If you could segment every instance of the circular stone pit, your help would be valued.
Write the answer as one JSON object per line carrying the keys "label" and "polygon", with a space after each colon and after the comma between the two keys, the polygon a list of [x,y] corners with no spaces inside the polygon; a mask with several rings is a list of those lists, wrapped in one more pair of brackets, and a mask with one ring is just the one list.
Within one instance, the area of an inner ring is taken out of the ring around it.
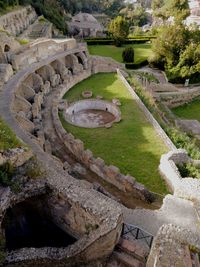
{"label": "circular stone pit", "polygon": [[81,100],[73,103],[68,107],[64,113],[65,120],[70,124],[84,128],[92,128],[107,127],[107,124],[108,125],[112,126],[113,123],[118,122],[121,120],[121,113],[118,107],[112,103],[107,101],[95,99],[89,99],[87,100]]}

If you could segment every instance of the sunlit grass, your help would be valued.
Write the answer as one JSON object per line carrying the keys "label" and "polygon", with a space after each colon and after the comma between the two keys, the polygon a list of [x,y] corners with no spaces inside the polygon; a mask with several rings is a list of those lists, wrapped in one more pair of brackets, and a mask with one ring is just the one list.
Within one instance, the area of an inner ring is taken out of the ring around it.
{"label": "sunlit grass", "polygon": [[18,140],[16,136],[12,131],[0,117],[0,150],[6,150],[12,148],[18,147],[22,145],[21,144],[19,140]]}
{"label": "sunlit grass", "polygon": [[117,61],[123,64],[122,53],[125,47],[133,47],[135,52],[135,59],[134,63],[139,63],[145,60],[150,56],[152,52],[151,48],[151,44],[145,43],[141,44],[139,44],[125,45],[121,47],[117,47],[113,45],[89,45],[88,47],[90,54],[95,55],[110,57]]}
{"label": "sunlit grass", "polygon": [[172,109],[172,110],[175,114],[176,115],[181,118],[185,119],[189,119],[198,120],[200,123],[200,100],[196,100],[188,104]]}
{"label": "sunlit grass", "polygon": [[158,167],[161,155],[169,150],[167,148],[152,126],[147,120],[143,113],[139,108],[136,102],[132,98],[129,92],[118,78],[116,74],[97,74],[82,82],[77,85],[66,94],[65,97],[70,102],[72,102],[82,98],[80,93],[86,89],[92,90],[94,97],[100,95],[107,100],[111,100],[114,98],[118,98],[122,104],[120,108],[122,113],[122,120],[119,124],[114,124],[112,128],[108,129],[102,128],[92,129],[88,129],[76,127],[69,124],[64,121],[62,114],[59,115],[66,130],[70,132],[76,137],[84,141],[85,147],[91,150],[96,157],[102,157],[106,163],[118,166],[122,173],[132,175],[140,182],[144,184],[151,190],[163,194],[167,192],[165,185],[158,171]]}

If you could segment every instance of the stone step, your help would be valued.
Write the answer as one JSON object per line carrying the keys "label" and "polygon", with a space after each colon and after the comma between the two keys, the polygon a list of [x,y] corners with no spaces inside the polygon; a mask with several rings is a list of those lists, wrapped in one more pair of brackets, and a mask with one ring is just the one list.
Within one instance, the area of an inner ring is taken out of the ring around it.
{"label": "stone step", "polygon": [[113,258],[119,263],[121,267],[145,267],[145,264],[137,259],[136,259],[132,256],[126,253],[122,252],[114,251],[113,254]]}
{"label": "stone step", "polygon": [[130,240],[132,241],[125,239],[121,238],[118,244],[117,243],[117,248],[121,251],[125,252],[126,253],[133,256],[137,259],[145,263],[149,253],[137,240]]}

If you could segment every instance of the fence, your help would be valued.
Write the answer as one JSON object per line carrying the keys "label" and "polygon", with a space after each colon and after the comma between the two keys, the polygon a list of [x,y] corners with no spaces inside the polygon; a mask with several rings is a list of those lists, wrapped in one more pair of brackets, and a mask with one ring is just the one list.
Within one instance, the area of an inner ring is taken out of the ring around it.
{"label": "fence", "polygon": [[149,233],[141,229],[136,226],[129,224],[124,223],[123,226],[122,233],[122,237],[123,237],[130,240],[132,239],[137,240],[141,240],[145,242],[148,246],[150,248],[151,248],[153,240],[153,236]]}

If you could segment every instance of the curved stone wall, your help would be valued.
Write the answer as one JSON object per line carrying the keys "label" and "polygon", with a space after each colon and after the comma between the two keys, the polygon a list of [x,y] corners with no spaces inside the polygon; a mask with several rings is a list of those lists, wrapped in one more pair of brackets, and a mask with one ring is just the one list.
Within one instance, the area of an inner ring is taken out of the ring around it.
{"label": "curved stone wall", "polygon": [[[104,100],[92,99],[88,99],[90,100],[81,100],[73,103],[69,106],[68,106],[64,112],[64,116],[66,121],[73,125],[86,128],[91,128],[104,127],[108,126],[111,127],[114,122],[119,122],[121,119],[121,113],[118,107],[112,103]],[[85,118],[82,122],[80,116],[80,112],[86,112],[89,110],[93,110],[104,111],[104,112],[112,114],[113,116],[112,120],[106,123],[100,123],[98,120],[94,122],[92,118],[86,120]],[[75,117],[79,117],[78,121],[77,119],[76,121]]]}
{"label": "curved stone wall", "polygon": [[[119,169],[114,166],[107,166],[102,159],[96,158],[93,156],[92,152],[84,149],[84,143],[80,140],[76,140],[74,136],[64,130],[61,124],[58,114],[58,109],[59,103],[65,93],[75,85],[84,79],[88,78],[93,73],[102,72],[113,72],[117,67],[121,66],[109,59],[106,66],[106,59],[99,57],[88,57],[87,49],[83,47],[78,49],[64,52],[33,67],[29,73],[25,72],[24,76],[18,81],[12,103],[12,111],[19,124],[25,131],[29,133],[34,140],[45,150],[46,144],[45,133],[44,131],[42,117],[42,106],[45,100],[52,91],[56,90],[55,100],[52,107],[52,118],[55,130],[61,141],[77,160],[83,164],[87,168],[109,183],[113,185],[119,190],[123,192],[128,192],[134,197],[149,202],[151,202],[153,198],[152,194],[141,184],[137,183],[133,177],[128,176],[121,174]],[[76,55],[81,55],[83,61],[79,61]]]}
{"label": "curved stone wall", "polygon": [[[25,248],[9,252],[6,258],[5,265],[12,266],[40,266],[43,264],[46,266],[52,266],[53,262],[57,266],[65,264],[65,266],[73,266],[82,263],[89,262],[96,259],[105,257],[112,252],[113,248],[120,236],[122,228],[122,217],[119,210],[116,206],[112,212],[112,200],[104,198],[95,192],[85,188],[79,188],[73,187],[73,192],[68,191],[66,188],[62,191],[50,186],[47,181],[41,180],[28,182],[20,193],[14,193],[7,189],[2,192],[0,199],[0,221],[1,227],[4,216],[6,210],[11,207],[32,197],[46,196],[43,200],[44,209],[49,213],[51,218],[60,228],[76,237],[79,240],[72,245],[65,248]],[[106,203],[110,206],[103,211],[101,205]],[[75,195],[79,190],[79,193],[76,197]],[[80,191],[84,195],[80,196]],[[108,221],[104,221],[104,219],[108,219]],[[1,234],[3,229],[1,228]]]}

